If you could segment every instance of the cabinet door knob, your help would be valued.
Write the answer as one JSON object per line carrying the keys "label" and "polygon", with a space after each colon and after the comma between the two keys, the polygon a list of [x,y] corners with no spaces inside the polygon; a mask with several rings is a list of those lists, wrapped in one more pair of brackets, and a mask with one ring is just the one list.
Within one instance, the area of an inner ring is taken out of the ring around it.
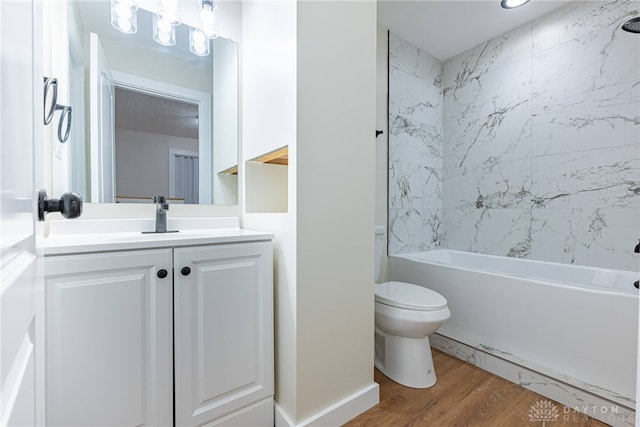
{"label": "cabinet door knob", "polygon": [[157,273],[157,277],[161,279],[163,279],[167,277],[168,273],[166,269],[160,269]]}
{"label": "cabinet door knob", "polygon": [[184,276],[188,276],[190,274],[191,270],[189,267],[183,267],[181,270],[181,274]]}

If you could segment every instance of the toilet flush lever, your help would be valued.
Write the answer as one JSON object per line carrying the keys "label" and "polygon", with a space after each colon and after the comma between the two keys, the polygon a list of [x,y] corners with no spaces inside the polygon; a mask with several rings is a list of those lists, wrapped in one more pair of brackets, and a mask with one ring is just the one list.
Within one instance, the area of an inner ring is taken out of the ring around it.
{"label": "toilet flush lever", "polygon": [[81,216],[82,212],[83,199],[82,196],[76,193],[68,192],[65,193],[58,199],[47,197],[46,190],[42,189],[38,191],[38,217],[40,221],[44,221],[46,213],[53,212],[60,212],[63,217],[69,219],[73,219]]}
{"label": "toilet flush lever", "polygon": [[635,246],[634,253],[640,253],[640,240],[639,238],[639,243]]}

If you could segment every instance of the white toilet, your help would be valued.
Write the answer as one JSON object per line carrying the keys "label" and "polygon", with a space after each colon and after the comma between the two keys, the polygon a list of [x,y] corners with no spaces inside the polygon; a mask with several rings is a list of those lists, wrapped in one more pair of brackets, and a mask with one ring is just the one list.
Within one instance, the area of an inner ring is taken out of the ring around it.
{"label": "white toilet", "polygon": [[[413,284],[393,281],[375,284],[375,367],[392,380],[406,386],[416,388],[428,388],[437,383],[428,336],[434,333],[451,315],[445,298],[435,291]],[[384,252],[384,237],[385,227],[376,226],[376,282],[381,276],[381,263]]]}

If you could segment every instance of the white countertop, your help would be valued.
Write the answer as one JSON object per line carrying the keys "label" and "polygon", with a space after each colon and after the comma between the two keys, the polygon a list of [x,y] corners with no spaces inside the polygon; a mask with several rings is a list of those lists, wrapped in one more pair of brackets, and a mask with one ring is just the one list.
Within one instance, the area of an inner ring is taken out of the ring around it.
{"label": "white countertop", "polygon": [[49,236],[42,241],[43,252],[47,256],[94,252],[130,250],[231,243],[271,240],[275,236],[271,233],[241,229],[237,218],[221,217],[219,218],[169,218],[167,222],[167,230],[177,230],[179,232],[142,234],[142,231],[153,231],[155,226],[153,218],[102,220],[69,220],[51,221]]}

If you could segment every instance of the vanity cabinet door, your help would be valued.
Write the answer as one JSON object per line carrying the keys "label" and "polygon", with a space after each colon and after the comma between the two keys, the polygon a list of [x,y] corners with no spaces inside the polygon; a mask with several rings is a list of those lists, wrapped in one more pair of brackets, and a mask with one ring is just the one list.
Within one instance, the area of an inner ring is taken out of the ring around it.
{"label": "vanity cabinet door", "polygon": [[[273,335],[272,242],[251,243],[182,248],[174,249],[175,359],[175,406],[177,426],[189,426],[202,425],[224,417],[220,424],[232,425],[229,414],[273,396]],[[266,418],[252,419],[251,425],[273,425],[273,409]]]}
{"label": "vanity cabinet door", "polygon": [[46,422],[48,426],[167,426],[173,425],[172,339],[172,249],[151,250],[57,256],[45,259],[46,287]]}

